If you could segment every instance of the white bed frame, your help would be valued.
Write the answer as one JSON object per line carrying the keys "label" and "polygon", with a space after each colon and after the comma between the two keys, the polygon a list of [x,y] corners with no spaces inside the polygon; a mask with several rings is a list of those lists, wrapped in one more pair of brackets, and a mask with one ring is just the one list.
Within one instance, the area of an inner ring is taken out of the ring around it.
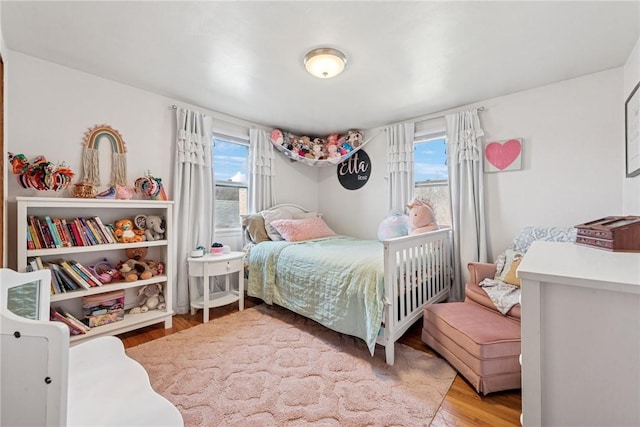
{"label": "white bed frame", "polygon": [[[394,365],[395,343],[423,314],[423,310],[426,305],[443,301],[448,297],[452,279],[451,230],[448,228],[426,233],[401,237],[382,241],[384,248],[384,324],[376,342],[385,347],[386,362],[390,365]],[[268,210],[283,209],[293,213],[298,212],[310,213],[310,211],[298,205],[292,204],[279,204]],[[243,229],[243,240],[245,234]]]}

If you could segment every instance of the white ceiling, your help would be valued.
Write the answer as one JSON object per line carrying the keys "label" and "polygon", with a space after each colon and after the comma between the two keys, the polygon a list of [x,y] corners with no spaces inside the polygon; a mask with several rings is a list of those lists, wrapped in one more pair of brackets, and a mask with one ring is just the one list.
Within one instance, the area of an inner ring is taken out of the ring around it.
{"label": "white ceiling", "polygon": [[[364,129],[421,116],[499,96],[623,65],[639,37],[640,3],[636,1],[557,2],[527,1],[315,2],[175,1],[114,2],[56,1],[3,1],[1,7],[3,37],[7,48],[144,89],[179,100],[262,124],[296,132],[321,135],[351,128]],[[302,61],[307,50],[324,46],[338,48],[349,57],[345,73],[325,81],[306,74]]]}

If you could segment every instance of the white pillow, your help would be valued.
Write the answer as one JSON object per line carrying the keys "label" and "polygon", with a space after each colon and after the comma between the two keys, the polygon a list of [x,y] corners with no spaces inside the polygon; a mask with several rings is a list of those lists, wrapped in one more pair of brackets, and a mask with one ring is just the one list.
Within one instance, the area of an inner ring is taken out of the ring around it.
{"label": "white pillow", "polygon": [[319,217],[318,213],[314,211],[310,212],[296,212],[292,214],[292,219],[310,219]]}
{"label": "white pillow", "polygon": [[292,215],[290,212],[283,210],[267,210],[261,212],[264,219],[265,227],[267,234],[271,240],[276,241],[280,241],[285,240],[271,224],[271,222],[276,220],[283,219],[293,219]]}

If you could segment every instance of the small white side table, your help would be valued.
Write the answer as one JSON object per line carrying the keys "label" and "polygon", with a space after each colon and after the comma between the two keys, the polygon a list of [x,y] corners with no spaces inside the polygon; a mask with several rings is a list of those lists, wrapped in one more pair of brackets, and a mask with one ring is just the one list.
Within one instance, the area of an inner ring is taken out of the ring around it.
{"label": "small white side table", "polygon": [[[228,254],[215,255],[211,254],[207,254],[202,257],[192,257],[188,258],[188,269],[190,292],[192,300],[190,304],[192,316],[199,309],[203,309],[203,323],[209,322],[209,308],[223,306],[238,301],[240,310],[244,310],[244,285],[243,262],[244,253],[235,251]],[[209,280],[211,276],[226,275],[224,291],[211,292]],[[238,291],[230,290],[229,275],[236,272],[238,273]],[[196,298],[199,293],[197,287],[195,278],[203,277],[203,295]]]}

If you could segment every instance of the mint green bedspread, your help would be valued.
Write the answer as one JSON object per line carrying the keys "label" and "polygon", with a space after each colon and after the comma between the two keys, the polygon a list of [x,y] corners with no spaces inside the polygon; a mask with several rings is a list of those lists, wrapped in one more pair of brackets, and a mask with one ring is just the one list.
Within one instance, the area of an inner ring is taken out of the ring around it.
{"label": "mint green bedspread", "polygon": [[383,315],[384,276],[383,255],[383,244],[376,240],[363,240],[345,236],[336,236],[327,238],[300,242],[272,241],[262,242],[251,249],[249,256],[249,277],[247,289],[248,295],[260,298],[268,304],[276,304],[316,321],[332,330],[362,338],[373,354]]}

